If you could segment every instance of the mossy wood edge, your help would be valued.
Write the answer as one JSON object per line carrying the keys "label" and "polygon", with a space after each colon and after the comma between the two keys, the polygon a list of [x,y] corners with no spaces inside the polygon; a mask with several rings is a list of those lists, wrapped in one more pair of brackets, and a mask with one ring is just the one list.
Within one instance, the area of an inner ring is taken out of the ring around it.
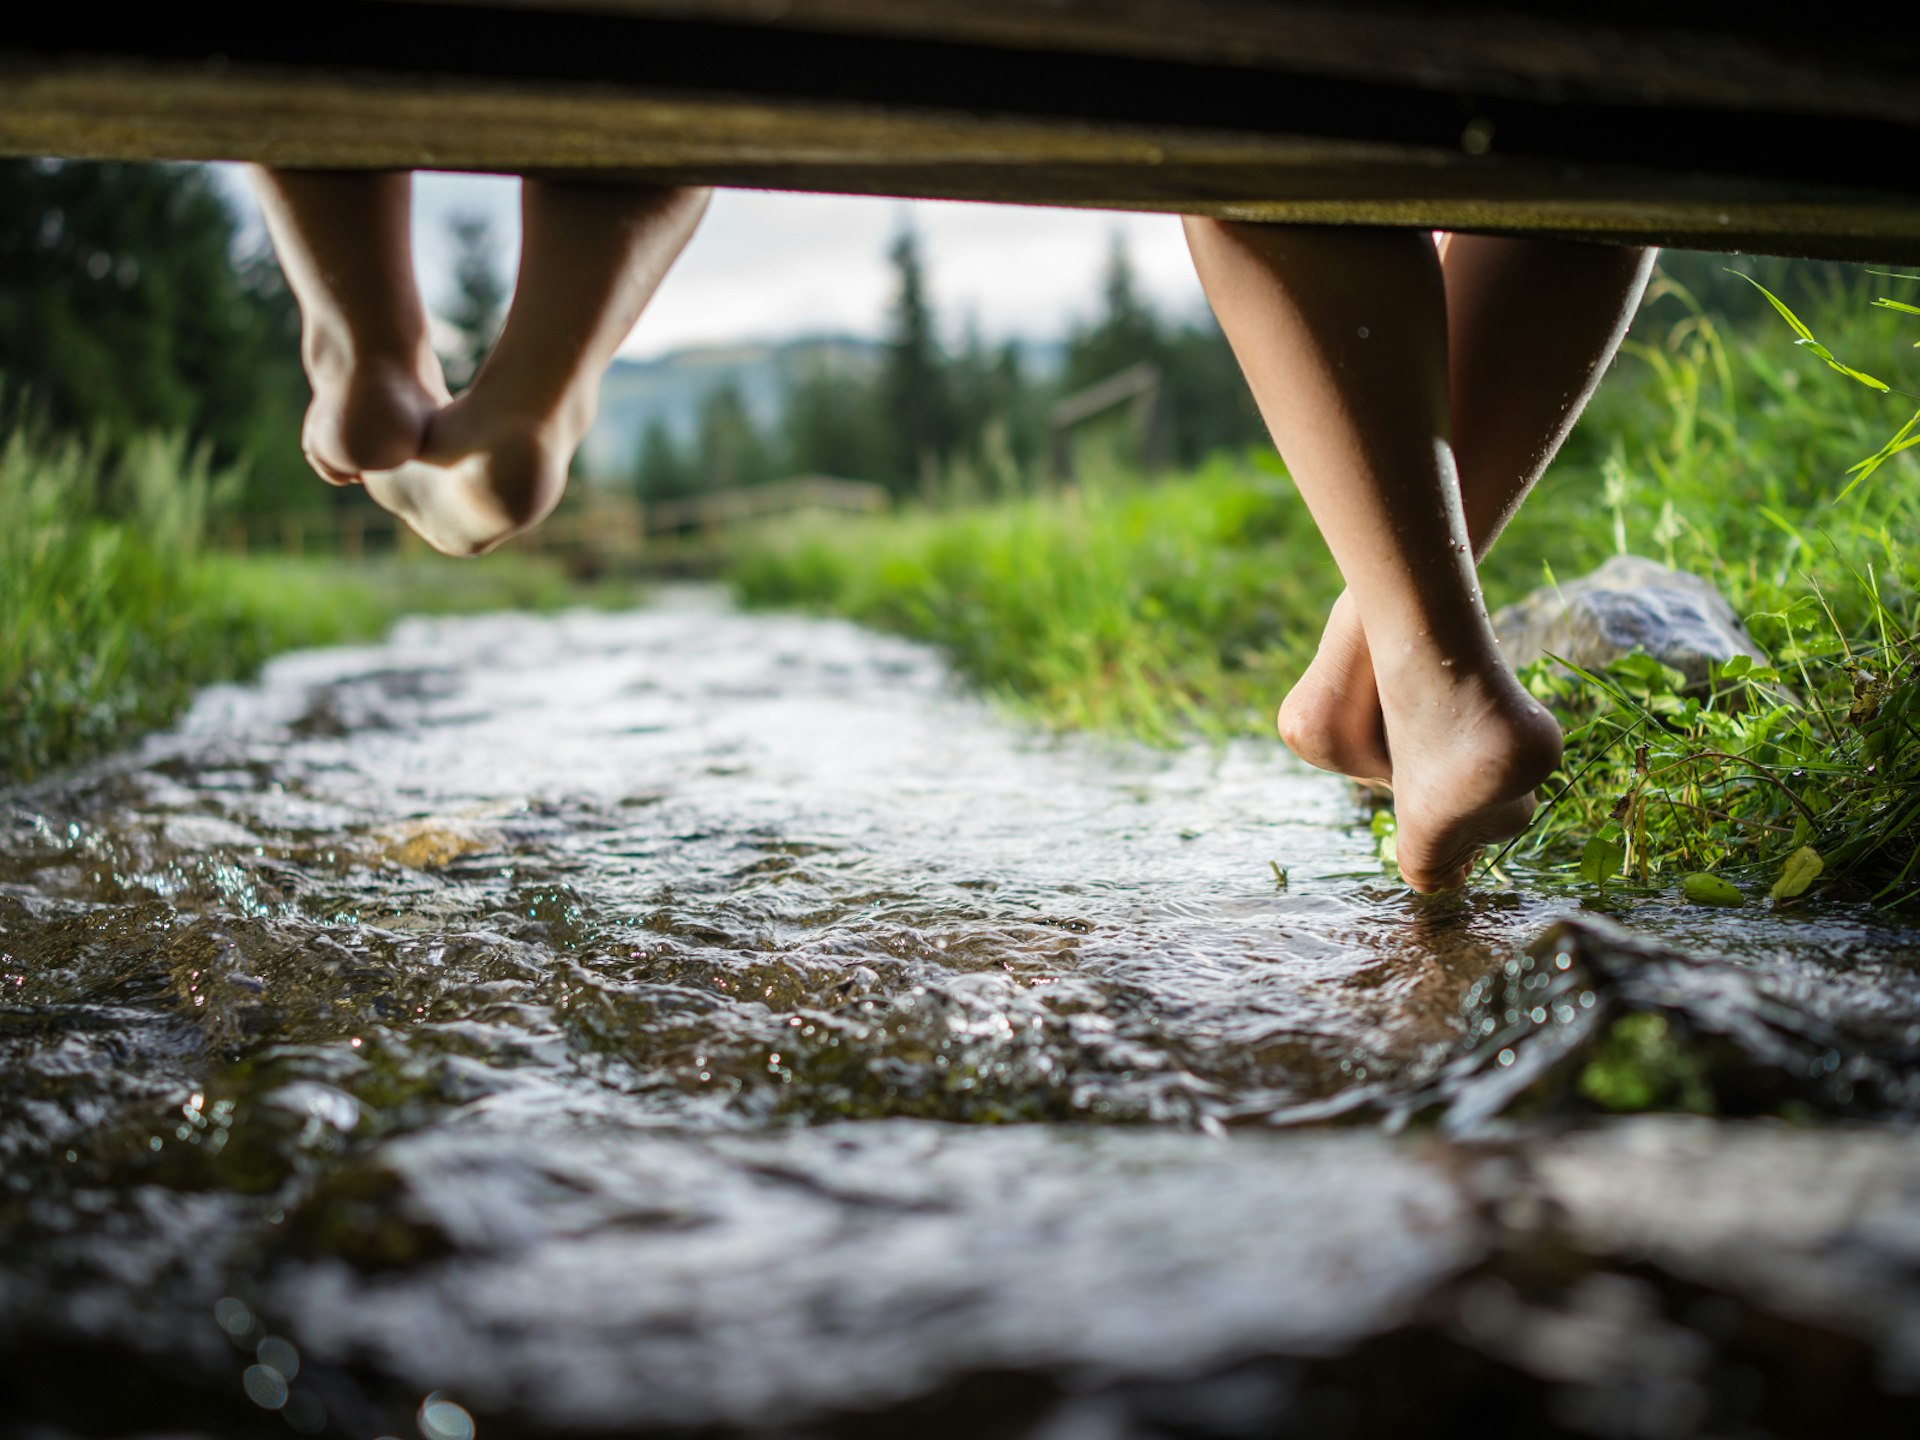
{"label": "mossy wood edge", "polygon": [[305,167],[409,167],[585,174],[782,189],[1198,212],[1241,218],[1538,233],[1829,258],[1920,262],[1919,16],[1877,14],[1869,20],[1706,3],[1569,8],[1533,0],[1455,8],[1236,0],[505,0],[480,5],[350,0],[317,8],[300,27],[227,6],[159,7],[109,21],[80,7],[37,7],[0,38],[0,154],[128,159],[249,159]]}

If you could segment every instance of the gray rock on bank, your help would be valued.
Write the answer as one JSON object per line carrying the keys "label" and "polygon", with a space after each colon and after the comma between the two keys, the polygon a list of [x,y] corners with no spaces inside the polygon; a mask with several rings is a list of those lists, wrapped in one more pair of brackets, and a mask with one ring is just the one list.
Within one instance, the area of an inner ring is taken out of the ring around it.
{"label": "gray rock on bank", "polygon": [[1494,614],[1493,625],[1508,662],[1517,669],[1550,653],[1593,671],[1635,651],[1641,651],[1685,676],[1684,691],[1707,692],[1713,667],[1743,653],[1761,666],[1772,662],[1750,637],[1729,603],[1709,582],[1638,556],[1619,554],[1586,576],[1541,589]]}

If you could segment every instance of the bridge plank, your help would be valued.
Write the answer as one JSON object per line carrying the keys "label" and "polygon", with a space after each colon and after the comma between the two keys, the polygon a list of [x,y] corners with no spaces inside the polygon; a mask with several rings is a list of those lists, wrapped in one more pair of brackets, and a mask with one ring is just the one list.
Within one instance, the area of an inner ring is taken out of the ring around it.
{"label": "bridge plank", "polygon": [[1761,6],[1614,5],[1604,20],[1525,0],[1431,14],[1424,7],[1166,0],[502,0],[481,4],[352,0],[322,8],[308,30],[234,26],[223,7],[174,7],[109,25],[77,7],[39,7],[0,38],[0,153],[110,158],[251,159],[286,165],[553,172],[806,190],[1204,212],[1246,218],[1541,233],[1910,263],[1920,259],[1920,89],[1909,82],[1920,23],[1899,15],[1786,27]]}

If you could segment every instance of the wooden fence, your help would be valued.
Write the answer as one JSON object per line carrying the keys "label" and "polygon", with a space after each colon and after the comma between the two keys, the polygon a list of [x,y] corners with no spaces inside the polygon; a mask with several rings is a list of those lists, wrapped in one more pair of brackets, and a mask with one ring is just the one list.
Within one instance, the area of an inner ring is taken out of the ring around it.
{"label": "wooden fence", "polygon": [[[877,514],[890,510],[892,497],[882,485],[827,476],[810,475],[648,504],[581,486],[540,526],[507,542],[503,549],[553,556],[575,571],[597,573],[612,569],[698,569],[721,563],[741,529],[810,513]],[[428,549],[407,527],[360,495],[348,503],[322,512],[295,512],[234,522],[220,537],[227,549],[240,553],[261,550],[293,556],[316,554],[355,562],[377,554],[425,554]]]}
{"label": "wooden fence", "polygon": [[1135,457],[1144,470],[1155,471],[1161,462],[1164,436],[1164,408],[1161,373],[1155,365],[1141,361],[1057,401],[1049,411],[1050,461],[1055,474],[1064,480],[1074,477],[1074,436],[1091,422],[1119,414],[1130,431]]}

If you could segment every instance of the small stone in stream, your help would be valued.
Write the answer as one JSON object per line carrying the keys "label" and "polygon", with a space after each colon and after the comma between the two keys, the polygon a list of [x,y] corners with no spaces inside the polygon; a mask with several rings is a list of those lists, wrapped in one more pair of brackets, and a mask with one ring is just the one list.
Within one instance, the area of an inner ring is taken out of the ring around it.
{"label": "small stone in stream", "polygon": [[497,849],[505,842],[499,830],[469,817],[434,817],[402,822],[376,831],[370,836],[379,857],[410,869],[423,870],[438,869],[466,855]]}
{"label": "small stone in stream", "polygon": [[1772,663],[1750,637],[1728,601],[1707,581],[1638,556],[1620,554],[1582,578],[1543,587],[1492,617],[1507,662],[1517,670],[1549,653],[1594,672],[1630,653],[1640,651],[1684,676],[1683,693],[1707,693],[1714,668],[1739,655],[1749,656],[1757,666]]}

